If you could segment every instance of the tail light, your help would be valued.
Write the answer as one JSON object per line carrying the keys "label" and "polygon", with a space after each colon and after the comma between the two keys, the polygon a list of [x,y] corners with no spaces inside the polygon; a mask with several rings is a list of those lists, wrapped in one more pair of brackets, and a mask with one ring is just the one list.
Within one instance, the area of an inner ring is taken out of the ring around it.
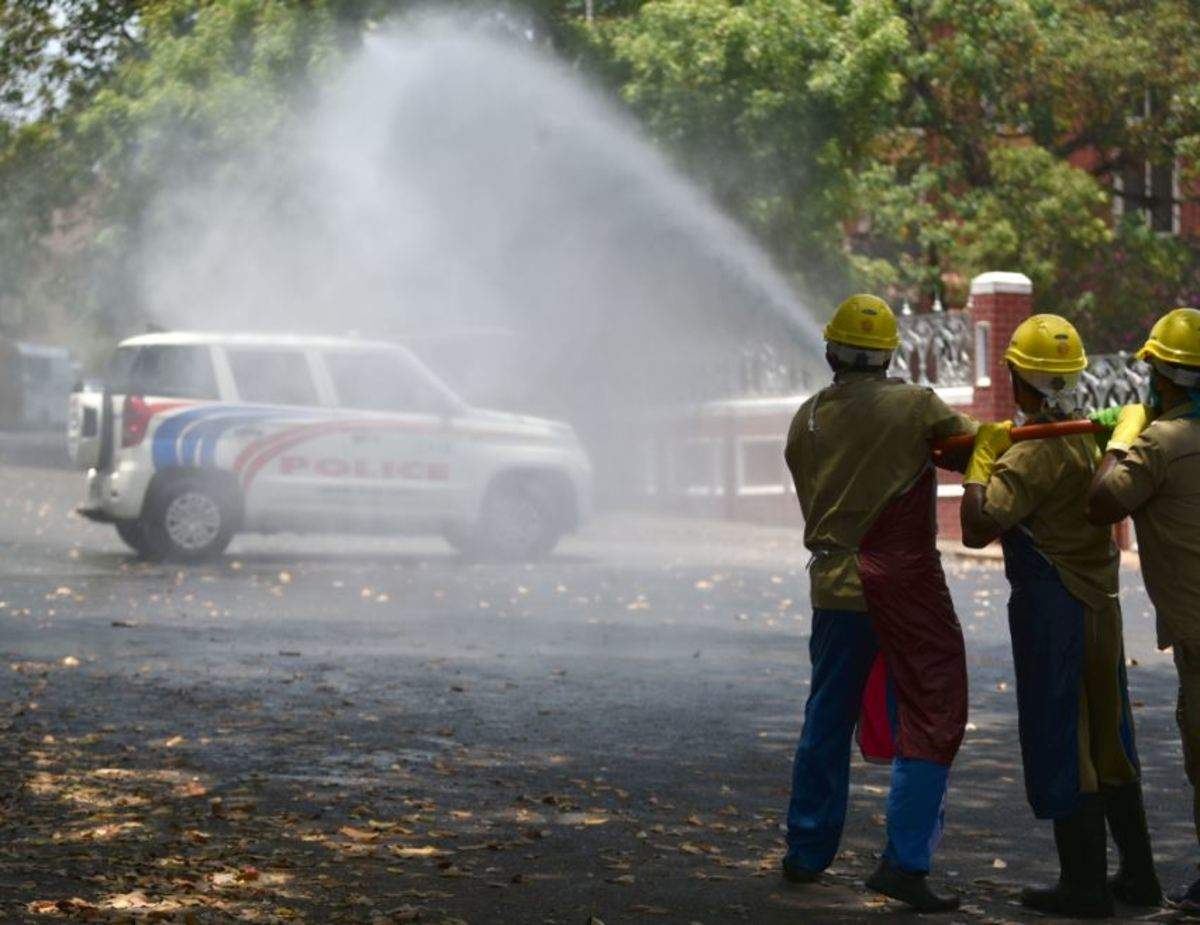
{"label": "tail light", "polygon": [[121,446],[125,448],[137,446],[141,443],[145,436],[153,413],[143,398],[139,396],[126,396],[123,403],[122,412],[122,423]]}

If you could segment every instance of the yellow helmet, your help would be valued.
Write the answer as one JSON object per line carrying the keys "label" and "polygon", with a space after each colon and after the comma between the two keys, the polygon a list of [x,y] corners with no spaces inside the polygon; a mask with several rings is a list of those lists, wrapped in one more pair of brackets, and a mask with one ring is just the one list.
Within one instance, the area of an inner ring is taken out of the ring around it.
{"label": "yellow helmet", "polygon": [[897,320],[885,301],[873,295],[858,294],[850,297],[840,304],[824,332],[826,340],[862,349],[891,351],[896,349],[900,344]]}
{"label": "yellow helmet", "polygon": [[1027,319],[1015,330],[1009,346],[1004,355],[1005,360],[1021,371],[1062,375],[1078,373],[1086,368],[1087,360],[1082,341],[1074,326],[1063,317],[1051,314],[1038,314]]}
{"label": "yellow helmet", "polygon": [[1158,320],[1154,326],[1146,343],[1137,354],[1139,359],[1146,360],[1152,357],[1171,364],[1200,367],[1200,309],[1181,307],[1171,311]]}

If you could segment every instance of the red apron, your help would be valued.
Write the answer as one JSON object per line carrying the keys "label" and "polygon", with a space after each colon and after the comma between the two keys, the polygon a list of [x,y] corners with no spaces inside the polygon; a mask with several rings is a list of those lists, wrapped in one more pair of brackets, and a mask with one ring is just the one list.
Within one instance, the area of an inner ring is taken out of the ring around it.
{"label": "red apron", "polygon": [[[921,759],[944,765],[952,763],[964,735],[967,716],[967,682],[964,641],[936,548],[936,474],[930,467],[909,490],[888,504],[860,543],[857,561],[868,609],[881,649],[865,692],[858,733],[860,747],[866,760],[889,761],[894,757]],[[895,699],[895,717],[888,708],[888,680]]]}

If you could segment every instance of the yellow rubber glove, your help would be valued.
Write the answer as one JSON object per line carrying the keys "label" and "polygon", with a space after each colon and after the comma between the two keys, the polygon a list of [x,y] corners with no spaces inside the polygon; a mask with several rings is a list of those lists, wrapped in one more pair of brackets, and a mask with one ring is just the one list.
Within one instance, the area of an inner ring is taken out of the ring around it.
{"label": "yellow rubber glove", "polygon": [[1150,416],[1149,409],[1143,404],[1131,404],[1122,407],[1111,437],[1106,446],[1106,451],[1128,451],[1131,445],[1150,423]]}
{"label": "yellow rubber glove", "polygon": [[963,484],[974,484],[987,485],[997,461],[1012,445],[1011,432],[1013,426],[1011,421],[996,423],[982,423],[975,437],[973,452],[964,474]]}

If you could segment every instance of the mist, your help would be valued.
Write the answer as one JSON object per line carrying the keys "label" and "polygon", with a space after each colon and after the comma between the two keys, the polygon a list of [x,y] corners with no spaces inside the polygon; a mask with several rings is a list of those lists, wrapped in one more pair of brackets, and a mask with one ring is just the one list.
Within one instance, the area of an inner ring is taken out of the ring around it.
{"label": "mist", "polygon": [[361,52],[316,100],[309,114],[237,165],[161,196],[152,207],[143,256],[145,301],[155,322],[171,329],[239,329],[359,335],[408,343],[473,404],[567,417],[595,444],[613,439],[628,409],[736,395],[744,352],[767,345],[803,375],[822,355],[811,313],[753,240],[675,170],[628,118],[569,67],[497,21],[426,15],[397,22],[368,36]]}

